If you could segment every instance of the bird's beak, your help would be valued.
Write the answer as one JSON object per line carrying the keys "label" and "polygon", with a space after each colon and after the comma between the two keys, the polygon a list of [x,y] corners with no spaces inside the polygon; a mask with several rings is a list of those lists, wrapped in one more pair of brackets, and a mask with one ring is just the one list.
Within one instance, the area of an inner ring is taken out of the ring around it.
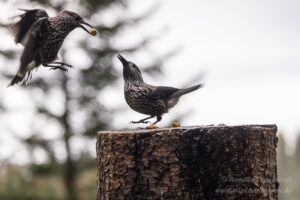
{"label": "bird's beak", "polygon": [[119,54],[117,55],[119,56],[117,56],[119,60],[120,60],[123,65],[123,66],[127,66],[128,65],[128,61],[123,57]]}
{"label": "bird's beak", "polygon": [[93,29],[95,29],[93,26],[82,20],[79,25],[81,28],[90,34],[93,35],[90,31],[85,28],[82,24],[86,25],[92,28]]}

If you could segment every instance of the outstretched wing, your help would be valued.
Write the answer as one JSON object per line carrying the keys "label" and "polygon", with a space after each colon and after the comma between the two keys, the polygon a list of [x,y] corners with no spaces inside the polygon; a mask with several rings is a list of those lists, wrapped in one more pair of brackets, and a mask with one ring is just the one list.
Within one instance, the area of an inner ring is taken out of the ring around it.
{"label": "outstretched wing", "polygon": [[178,91],[179,89],[171,87],[161,86],[158,87],[150,93],[149,94],[149,98],[153,99],[154,100],[158,100],[156,99],[163,100],[169,100],[170,96],[174,93]]}
{"label": "outstretched wing", "polygon": [[17,43],[21,43],[25,46],[26,41],[24,40],[27,32],[29,31],[31,26],[37,21],[42,18],[46,17],[47,18],[49,17],[46,11],[41,9],[36,9],[30,10],[20,9],[26,12],[25,13],[20,15],[18,15],[22,18],[10,28],[15,38],[15,42]]}
{"label": "outstretched wing", "polygon": [[35,22],[28,31],[25,37],[26,39],[25,44],[24,42],[25,47],[23,52],[21,56],[21,69],[25,69],[28,64],[32,61],[33,61],[35,57],[38,50],[38,45],[39,41],[43,34],[49,31],[50,24],[48,20],[48,18],[44,17]]}

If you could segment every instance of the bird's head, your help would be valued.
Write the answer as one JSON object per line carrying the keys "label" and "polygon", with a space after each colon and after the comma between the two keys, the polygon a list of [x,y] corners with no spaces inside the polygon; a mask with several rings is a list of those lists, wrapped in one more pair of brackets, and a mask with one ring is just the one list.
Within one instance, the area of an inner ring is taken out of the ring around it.
{"label": "bird's head", "polygon": [[[86,31],[88,33],[94,36],[95,36],[97,32],[96,31],[94,27],[88,23],[84,21],[82,17],[78,14],[74,12],[66,10],[63,11],[59,14],[62,15],[69,21],[67,22],[73,26],[73,28],[79,27]],[[83,25],[89,26],[89,27],[93,29],[90,31],[86,29]]]}
{"label": "bird's head", "polygon": [[138,83],[142,83],[144,82],[142,76],[141,72],[138,67],[137,67],[135,63],[128,61],[122,56],[119,54],[118,53],[118,58],[121,62],[123,66],[123,76],[125,81],[129,81]]}

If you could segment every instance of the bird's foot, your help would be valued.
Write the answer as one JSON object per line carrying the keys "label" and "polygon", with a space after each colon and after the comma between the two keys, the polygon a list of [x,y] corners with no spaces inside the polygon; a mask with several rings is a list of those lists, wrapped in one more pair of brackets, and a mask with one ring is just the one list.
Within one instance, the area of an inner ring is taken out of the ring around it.
{"label": "bird's foot", "polygon": [[49,69],[51,70],[55,70],[59,69],[65,72],[69,71],[68,70],[60,66],[54,66]]}
{"label": "bird's foot", "polygon": [[69,68],[74,68],[74,66],[69,64],[63,63],[62,66],[65,66]]}
{"label": "bird's foot", "polygon": [[173,127],[180,127],[182,125],[178,124],[180,123],[174,122],[172,123]]}
{"label": "bird's foot", "polygon": [[152,124],[148,126],[147,125],[146,129],[157,129],[158,127],[154,124]]}
{"label": "bird's foot", "polygon": [[146,124],[151,122],[149,121],[130,121],[130,124],[136,124],[141,123],[145,123]]}
{"label": "bird's foot", "polygon": [[75,67],[71,65],[63,62],[53,62],[53,64],[57,64],[61,66],[59,67],[61,67],[65,66],[69,68],[73,68]]}

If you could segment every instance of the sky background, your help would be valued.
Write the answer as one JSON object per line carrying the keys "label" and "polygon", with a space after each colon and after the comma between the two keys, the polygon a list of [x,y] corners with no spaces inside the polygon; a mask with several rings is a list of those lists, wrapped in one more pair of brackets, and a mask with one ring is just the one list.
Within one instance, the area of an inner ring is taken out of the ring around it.
{"label": "sky background", "polygon": [[[193,84],[206,83],[205,87],[191,94],[182,97],[177,106],[164,116],[159,126],[171,126],[170,120],[183,113],[182,125],[198,125],[221,124],[231,125],[248,124],[277,124],[279,129],[284,135],[290,147],[295,145],[296,135],[300,133],[300,37],[300,1],[294,0],[245,0],[241,1],[231,0],[207,0],[173,1],[169,0],[161,1],[132,0],[132,5],[129,9],[129,14],[135,16],[141,14],[153,7],[157,9],[151,17],[136,27],[126,29],[117,40],[117,44],[125,47],[150,35],[160,34],[161,36],[139,53],[123,56],[129,60],[134,61],[142,70],[150,61],[169,51],[178,50],[180,51],[166,63],[161,75],[143,77],[148,84],[180,87]],[[27,138],[30,134],[30,122],[34,114],[28,95],[20,87],[6,88],[7,82],[0,80],[0,94],[3,98],[3,103],[13,111],[9,116],[1,117],[0,158],[17,156],[19,161],[23,163],[25,156],[12,150],[18,148],[18,143],[11,132]],[[129,109],[123,96],[122,66],[115,57],[115,66],[119,73],[120,79],[116,85],[108,86],[99,96],[108,109],[120,108],[125,110],[115,116],[112,123],[117,130],[121,127],[132,128],[137,127],[128,124],[129,121],[136,120],[146,117]],[[83,68],[88,61],[81,49],[70,48],[67,53],[67,62]],[[11,17],[19,13],[15,8],[5,4],[0,7],[0,18],[9,21]],[[1,44],[18,50],[23,50],[21,46],[14,44],[12,36],[2,33]],[[55,139],[59,133],[56,126],[39,125],[48,130],[47,138]],[[76,30],[70,34],[64,44],[67,47],[72,47],[72,38],[80,38],[83,30]],[[12,75],[17,71],[18,61],[8,67],[0,58],[0,68],[8,68]],[[58,92],[57,99],[50,99],[50,106],[59,113],[60,105]],[[105,18],[108,24],[113,22],[111,14],[100,13],[99,17]],[[36,74],[46,73],[47,69],[40,69]],[[85,148],[75,138],[78,148]],[[47,78],[63,72],[52,72]],[[47,10],[51,16],[56,15],[51,10]],[[75,69],[69,71],[71,77],[73,73]],[[72,3],[67,9],[72,10]],[[79,115],[76,120],[81,120]],[[113,14],[118,15],[118,11]]]}
{"label": "sky background", "polygon": [[[293,147],[296,134],[300,132],[300,41],[300,2],[295,0],[270,0],[236,1],[232,0],[226,1],[219,0],[209,1],[192,0],[188,2],[167,0],[161,3],[159,9],[155,14],[141,29],[137,34],[130,33],[132,38],[140,34],[146,34],[154,30],[160,30],[162,26],[167,26],[168,30],[164,37],[152,46],[151,51],[156,52],[162,52],[180,45],[181,51],[169,61],[164,69],[165,74],[159,80],[152,77],[146,77],[146,81],[157,84],[179,86],[183,85],[192,77],[196,84],[195,76],[199,71],[205,73],[204,79],[200,78],[199,82],[205,82],[206,86],[193,94],[183,97],[180,102],[163,120],[184,110],[190,110],[190,114],[183,119],[182,124],[187,125],[215,124],[224,123],[229,125],[244,124],[255,124],[274,123],[278,125],[279,130],[285,134],[289,144]],[[135,12],[149,6],[145,1],[137,1],[131,12]],[[143,64],[143,57],[134,56],[127,58],[139,62]]]}

